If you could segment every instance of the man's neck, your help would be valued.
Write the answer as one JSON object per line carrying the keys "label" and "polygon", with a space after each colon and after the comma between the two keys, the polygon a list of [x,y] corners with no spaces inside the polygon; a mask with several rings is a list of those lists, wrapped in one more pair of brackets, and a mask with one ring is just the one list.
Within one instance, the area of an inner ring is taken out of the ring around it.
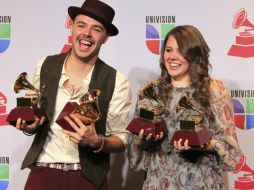
{"label": "man's neck", "polygon": [[98,58],[98,56],[95,56],[91,58],[85,58],[83,59],[76,56],[75,55],[72,51],[67,59],[66,64],[65,66],[67,71],[74,72],[78,74],[79,73],[86,73],[86,74],[90,72],[90,71],[94,66]]}
{"label": "man's neck", "polygon": [[74,78],[83,78],[87,76],[90,71],[91,71],[95,64],[98,58],[99,57],[94,57],[94,58],[87,61],[80,59],[76,57],[71,54],[70,54],[66,61],[65,68],[67,73],[69,77]]}

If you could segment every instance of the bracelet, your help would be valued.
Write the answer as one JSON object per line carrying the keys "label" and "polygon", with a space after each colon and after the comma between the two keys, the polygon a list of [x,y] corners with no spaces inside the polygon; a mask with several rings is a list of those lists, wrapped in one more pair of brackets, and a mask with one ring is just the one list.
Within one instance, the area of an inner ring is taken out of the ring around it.
{"label": "bracelet", "polygon": [[92,151],[95,153],[98,153],[102,151],[103,151],[103,150],[105,147],[105,137],[103,135],[99,134],[101,142],[100,147],[97,149]]}
{"label": "bracelet", "polygon": [[25,130],[22,130],[23,134],[25,134],[27,136],[33,136],[34,134],[26,132]]}

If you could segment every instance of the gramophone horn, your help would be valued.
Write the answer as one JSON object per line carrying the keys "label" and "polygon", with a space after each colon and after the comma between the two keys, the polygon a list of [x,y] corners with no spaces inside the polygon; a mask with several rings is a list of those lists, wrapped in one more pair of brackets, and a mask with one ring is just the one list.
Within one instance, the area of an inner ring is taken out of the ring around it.
{"label": "gramophone horn", "polygon": [[185,96],[183,96],[179,101],[179,105],[182,107],[189,109],[194,109],[194,108],[190,102],[189,101],[187,97]]}
{"label": "gramophone horn", "polygon": [[21,90],[30,90],[36,92],[36,94],[39,94],[39,90],[35,88],[32,84],[28,82],[27,78],[27,74],[28,73],[24,72],[20,74],[16,80],[14,86],[14,92],[17,93]]}
{"label": "gramophone horn", "polygon": [[189,100],[187,96],[183,96],[179,101],[177,107],[177,109],[183,108],[190,109],[194,110],[199,113],[202,119],[199,121],[201,122],[203,121],[205,114],[201,111],[198,109],[193,105],[192,104]]}
{"label": "gramophone horn", "polygon": [[96,122],[99,118],[100,114],[100,112],[98,104],[98,98],[101,92],[100,90],[91,90],[82,96],[79,101],[80,103],[80,104],[73,112],[83,123],[87,124]]}
{"label": "gramophone horn", "polygon": [[163,105],[164,107],[164,104],[160,99],[157,94],[155,90],[156,87],[154,83],[152,82],[150,83],[144,87],[141,93],[141,98],[145,98],[143,97],[154,100],[155,101],[160,103],[162,107]]}
{"label": "gramophone horn", "polygon": [[254,25],[247,19],[247,13],[243,7],[242,9],[241,9],[236,13],[234,17],[233,26],[231,26],[235,29],[238,28],[242,26],[246,26],[251,28],[254,29]]}
{"label": "gramophone horn", "polygon": [[246,161],[246,157],[245,155],[241,155],[239,162],[236,166],[233,172],[236,173],[241,172],[239,171],[244,171],[248,172],[252,174],[254,174],[254,170],[253,170],[247,165]]}

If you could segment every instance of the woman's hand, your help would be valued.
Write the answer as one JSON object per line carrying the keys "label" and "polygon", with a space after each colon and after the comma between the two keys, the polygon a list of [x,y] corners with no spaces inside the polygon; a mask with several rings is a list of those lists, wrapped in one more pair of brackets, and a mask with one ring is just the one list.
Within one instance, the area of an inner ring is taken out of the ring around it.
{"label": "woman's hand", "polygon": [[178,141],[174,141],[174,147],[178,150],[188,150],[192,147],[189,146],[189,142],[187,138],[187,140],[184,140],[186,141],[182,144],[183,139],[182,141],[181,137]]}
{"label": "woman's hand", "polygon": [[157,142],[159,140],[161,140],[164,136],[163,132],[160,132],[160,134],[155,136],[155,138],[152,138],[152,133],[149,133],[146,137],[144,134],[144,129],[141,129],[139,133],[138,137],[135,143],[136,147],[140,149],[145,149],[150,148],[148,147],[152,144],[150,143]]}

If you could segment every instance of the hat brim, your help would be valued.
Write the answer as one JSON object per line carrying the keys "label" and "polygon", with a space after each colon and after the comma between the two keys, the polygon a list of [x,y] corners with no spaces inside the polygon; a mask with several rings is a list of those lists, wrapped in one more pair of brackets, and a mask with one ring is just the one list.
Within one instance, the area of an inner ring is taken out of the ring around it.
{"label": "hat brim", "polygon": [[71,19],[74,20],[77,15],[80,14],[85,15],[91,17],[100,22],[103,24],[107,31],[109,36],[114,36],[118,34],[119,32],[116,26],[111,23],[110,23],[97,15],[91,11],[77,7],[72,6],[68,8],[68,13]]}

